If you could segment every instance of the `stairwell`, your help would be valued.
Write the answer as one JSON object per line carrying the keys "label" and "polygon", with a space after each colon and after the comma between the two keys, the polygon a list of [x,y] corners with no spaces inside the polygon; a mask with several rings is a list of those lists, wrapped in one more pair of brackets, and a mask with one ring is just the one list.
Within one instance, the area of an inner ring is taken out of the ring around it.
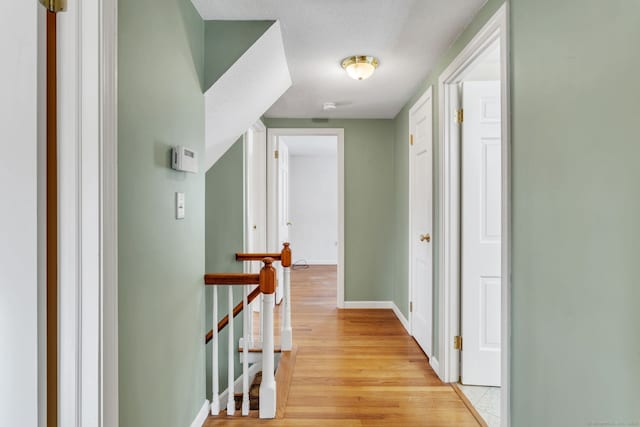
{"label": "stairwell", "polygon": [[[212,343],[212,376],[211,417],[235,417],[238,410],[241,417],[275,418],[283,415],[296,357],[297,348],[292,345],[290,309],[290,282],[291,250],[287,242],[280,253],[263,254],[236,254],[236,260],[243,262],[262,261],[262,268],[259,274],[231,273],[205,274],[204,284],[213,288],[213,319],[218,319],[218,287],[228,286],[228,312],[205,337],[205,344]],[[231,385],[223,392],[219,393],[220,371],[219,361],[220,332],[228,327],[227,383]],[[280,262],[283,269],[283,299],[280,307],[281,321],[274,320],[276,280],[276,271],[273,266],[273,262]],[[243,332],[237,347],[234,338],[232,319],[242,313],[243,316],[242,327]],[[239,304],[233,305],[232,288],[242,286],[243,298]],[[236,377],[234,362],[237,352],[242,367],[240,376]],[[255,302],[261,302],[260,313],[253,313],[251,305]],[[276,334],[280,344],[275,346]]]}

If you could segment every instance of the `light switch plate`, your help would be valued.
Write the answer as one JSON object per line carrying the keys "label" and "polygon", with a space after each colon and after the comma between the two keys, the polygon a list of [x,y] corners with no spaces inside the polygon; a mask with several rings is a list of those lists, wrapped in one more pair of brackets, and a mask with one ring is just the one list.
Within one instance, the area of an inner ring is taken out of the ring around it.
{"label": "light switch plate", "polygon": [[185,217],[185,193],[177,192],[176,193],[175,201],[176,211],[176,219],[184,219]]}

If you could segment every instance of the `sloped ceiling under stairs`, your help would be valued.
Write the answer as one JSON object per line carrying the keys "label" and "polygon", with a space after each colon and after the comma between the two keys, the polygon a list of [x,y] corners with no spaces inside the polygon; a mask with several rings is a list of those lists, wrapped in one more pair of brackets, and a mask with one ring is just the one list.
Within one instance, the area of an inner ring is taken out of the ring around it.
{"label": "sloped ceiling under stairs", "polygon": [[248,129],[282,96],[292,83],[284,48],[280,23],[275,21],[240,58],[235,61],[224,73],[205,93],[205,105],[206,171],[215,164],[239,137]]}

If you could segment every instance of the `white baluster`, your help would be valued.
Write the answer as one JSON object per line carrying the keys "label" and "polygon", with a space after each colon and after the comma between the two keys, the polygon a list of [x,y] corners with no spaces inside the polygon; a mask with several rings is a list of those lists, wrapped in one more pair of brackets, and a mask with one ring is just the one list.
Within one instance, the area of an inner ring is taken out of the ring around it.
{"label": "white baluster", "polygon": [[259,342],[262,343],[263,341],[263,323],[264,319],[263,314],[264,312],[263,307],[264,301],[263,296],[261,293],[258,298],[259,298],[260,303],[259,304],[259,335],[258,333],[259,338]]}
{"label": "white baluster", "polygon": [[262,331],[262,347],[263,363],[262,380],[260,388],[260,403],[259,414],[260,418],[275,418],[276,404],[276,386],[274,374],[274,313],[275,293],[263,294],[261,312],[263,321],[261,329]]}
{"label": "white baluster", "polygon": [[[248,325],[248,330],[246,331],[246,335],[248,335],[252,348],[253,346],[254,327],[253,322],[253,303],[252,301],[245,309],[248,313],[249,320]],[[251,287],[249,289],[254,290]]]}
{"label": "white baluster", "polygon": [[228,327],[228,390],[227,409],[227,413],[229,416],[233,416],[235,412],[235,401],[234,396],[235,392],[234,387],[234,351],[235,347],[234,344],[233,311],[234,306],[233,301],[233,295],[232,286],[228,286],[228,316],[229,320]]}
{"label": "white baluster", "polygon": [[243,360],[243,389],[242,412],[242,416],[248,416],[250,407],[249,394],[248,362],[249,352],[249,338],[248,334],[249,328],[249,318],[248,295],[248,290],[249,286],[243,286]]}
{"label": "white baluster", "polygon": [[219,384],[219,368],[218,364],[219,362],[218,358],[219,340],[217,324],[218,320],[218,291],[216,286],[212,286],[213,296],[213,310],[212,333],[213,331],[212,340],[212,386],[213,392],[211,408],[211,414],[215,416],[219,415],[220,409]]}
{"label": "white baluster", "polygon": [[291,313],[291,303],[290,280],[290,267],[283,267],[283,290],[284,294],[282,306],[283,312],[283,316],[281,338],[281,346],[283,351],[290,351],[292,348],[292,336]]}

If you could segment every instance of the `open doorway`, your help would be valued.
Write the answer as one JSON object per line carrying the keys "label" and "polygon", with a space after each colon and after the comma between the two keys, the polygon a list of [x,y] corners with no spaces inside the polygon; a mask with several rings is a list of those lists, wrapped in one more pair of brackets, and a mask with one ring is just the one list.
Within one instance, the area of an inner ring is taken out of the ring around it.
{"label": "open doorway", "polygon": [[506,8],[502,7],[443,73],[440,78],[440,120],[442,163],[440,170],[441,195],[443,202],[441,207],[440,274],[440,317],[441,379],[451,383],[483,425],[494,426],[508,425],[509,403],[508,399],[509,281],[509,143]]}
{"label": "open doorway", "polygon": [[287,241],[291,243],[293,258],[293,270],[316,266],[332,266],[337,272],[337,306],[341,308],[344,303],[344,265],[344,220],[343,129],[268,129],[269,152],[267,162],[268,186],[267,219],[268,223],[267,238],[269,250],[275,250]]}
{"label": "open doorway", "polygon": [[463,348],[460,354],[460,388],[488,425],[500,426],[501,328],[501,174],[500,44],[496,42],[488,50],[487,54],[478,59],[459,85],[463,113],[461,127],[461,236],[460,335],[463,339]]}

